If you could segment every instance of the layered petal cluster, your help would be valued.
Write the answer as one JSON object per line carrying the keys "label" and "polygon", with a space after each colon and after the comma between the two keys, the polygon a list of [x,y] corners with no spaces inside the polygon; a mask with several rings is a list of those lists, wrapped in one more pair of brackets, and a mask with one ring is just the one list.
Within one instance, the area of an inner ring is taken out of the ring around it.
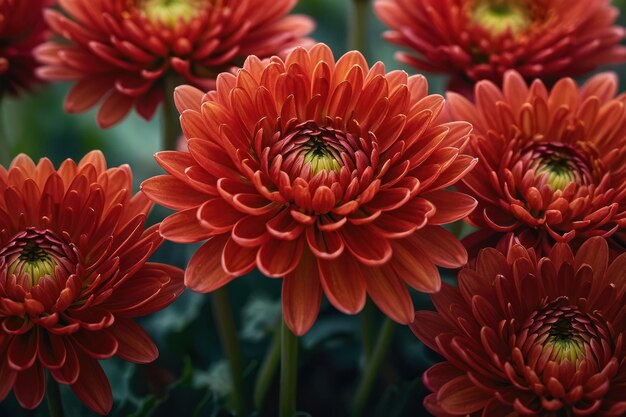
{"label": "layered petal cluster", "polygon": [[22,407],[32,409],[39,405],[45,393],[45,370],[60,384],[67,384],[88,407],[101,414],[107,414],[112,405],[111,387],[98,361],[116,356],[135,363],[152,362],[159,353],[148,335],[133,319],[158,311],[173,302],[184,288],[182,270],[167,265],[145,262],[162,242],[157,225],[145,229],[146,215],[152,204],[142,193],[132,195],[131,173],[128,166],[107,169],[103,155],[93,151],[77,164],[68,159],[56,171],[49,159],[41,159],[37,165],[25,155],[17,156],[8,170],[0,166],[0,401],[12,390]]}
{"label": "layered petal cluster", "polygon": [[623,342],[626,329],[626,253],[609,263],[609,247],[604,239],[596,237],[587,240],[575,254],[567,243],[559,243],[543,258],[536,257],[535,251],[516,244],[505,254],[491,248],[483,250],[479,256],[475,268],[462,270],[459,275],[459,289],[445,284],[440,292],[431,296],[438,312],[418,311],[411,328],[421,341],[444,357],[445,361],[431,367],[424,375],[424,383],[433,392],[423,401],[430,412],[440,417],[463,416],[479,417],[508,416],[535,416],[539,417],[574,416],[616,417],[626,415],[626,349]]}
{"label": "layered petal cluster", "polygon": [[0,0],[0,97],[6,94],[16,95],[21,91],[30,89],[33,85],[42,81],[34,74],[38,64],[33,54],[33,49],[45,41],[46,25],[43,18],[43,7],[50,4],[52,0],[33,0],[29,1],[15,0]]}
{"label": "layered petal cluster", "polygon": [[609,0],[572,1],[568,0],[376,0],[375,9],[379,18],[392,29],[384,35],[386,39],[395,44],[409,48],[411,52],[398,53],[397,58],[404,63],[425,71],[447,73],[451,75],[451,88],[462,89],[464,85],[486,78],[499,84],[506,70],[515,69],[528,80],[535,78],[554,81],[562,77],[586,73],[599,65],[620,62],[626,60],[626,48],[618,44],[626,35],[624,28],[614,25],[618,13]]}
{"label": "layered petal cluster", "polygon": [[367,294],[391,318],[404,324],[412,321],[413,307],[406,284],[425,293],[437,291],[441,284],[436,265],[459,268],[468,258],[462,245],[440,225],[464,218],[475,206],[475,200],[461,193],[444,190],[462,178],[477,162],[463,153],[472,126],[465,122],[439,123],[437,119],[445,102],[441,96],[428,95],[426,78],[397,71],[386,73],[381,61],[370,68],[361,54],[353,50],[336,61],[327,45],[318,44],[309,51],[297,47],[284,61],[277,57],[264,61],[250,56],[237,74],[223,73],[217,79],[217,89],[206,94],[189,86],[177,88],[175,97],[190,152],[160,152],[155,158],[169,174],[148,179],[141,188],[154,201],[178,211],[163,221],[160,230],[164,238],[178,242],[208,241],[194,254],[185,273],[186,285],[197,291],[210,292],[257,267],[267,277],[283,277],[283,309],[286,322],[296,334],[304,334],[316,320],[323,291],[337,309],[350,315],[362,310]]}
{"label": "layered petal cluster", "polygon": [[105,128],[116,124],[134,108],[146,120],[151,119],[163,97],[164,84],[187,83],[206,90],[213,88],[215,77],[218,73],[240,63],[250,54],[267,57],[293,47],[313,43],[307,38],[302,38],[312,31],[313,23],[309,18],[299,15],[287,16],[298,0],[123,0],[122,0],[59,0],[62,11],[47,10],[46,18],[53,31],[63,39],[50,42],[38,49],[37,56],[45,64],[38,73],[43,79],[76,81],[65,100],[65,111],[72,113],[83,112],[101,103],[97,116],[98,125]]}
{"label": "layered petal cluster", "polygon": [[474,127],[469,150],[481,160],[474,171],[465,177],[463,187],[480,202],[470,218],[481,230],[464,241],[472,253],[484,246],[493,246],[508,233],[514,233],[524,245],[535,247],[538,252],[545,253],[554,242],[570,242],[575,245],[592,236],[611,238],[611,245],[622,248],[626,223],[626,96],[615,97],[617,89],[616,77],[611,73],[598,75],[579,88],[571,78],[561,79],[550,92],[539,79],[528,86],[518,73],[512,71],[505,74],[503,91],[487,80],[478,83],[475,90],[476,104],[454,93],[448,95],[452,117],[471,122]]}

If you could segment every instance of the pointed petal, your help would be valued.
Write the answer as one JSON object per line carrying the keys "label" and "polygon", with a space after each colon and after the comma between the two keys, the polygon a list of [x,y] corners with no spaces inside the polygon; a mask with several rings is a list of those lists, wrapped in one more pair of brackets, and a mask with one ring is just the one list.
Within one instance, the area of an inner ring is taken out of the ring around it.
{"label": "pointed petal", "polygon": [[366,300],[366,289],[365,280],[362,274],[361,268],[357,261],[349,254],[344,254],[334,260],[324,260],[318,259],[318,265],[322,286],[327,297],[333,306],[342,312],[348,314],[357,314],[363,307]]}
{"label": "pointed petal", "polygon": [[223,249],[229,237],[226,233],[212,238],[199,248],[191,258],[185,271],[184,280],[187,287],[195,291],[203,293],[210,292],[222,287],[236,277],[229,274],[223,270],[221,263]]}
{"label": "pointed petal", "polygon": [[322,294],[322,288],[320,282],[319,272],[315,258],[309,250],[304,250],[300,262],[294,271],[285,275],[282,290],[282,302],[284,319],[287,325],[295,335],[301,336],[307,333],[317,318],[319,312]]}
{"label": "pointed petal", "polygon": [[23,408],[30,409],[34,409],[42,402],[45,392],[45,377],[43,368],[39,362],[35,362],[33,366],[26,370],[18,373],[17,377],[14,384],[14,393],[19,403]]}
{"label": "pointed petal", "polygon": [[80,374],[78,380],[70,386],[74,392],[81,401],[89,408],[99,414],[104,415],[109,413],[112,407],[112,394],[109,382],[103,370],[97,361],[81,354],[79,358],[80,364]]}
{"label": "pointed petal", "polygon": [[405,283],[389,265],[381,267],[363,267],[363,275],[365,278],[367,292],[377,306],[388,316],[395,321],[401,324],[408,324],[412,322],[414,317],[414,307],[408,290]]}
{"label": "pointed petal", "polygon": [[153,362],[159,355],[158,349],[148,334],[137,324],[131,319],[117,318],[113,326],[108,329],[111,334],[115,337],[119,344],[117,352],[117,356],[125,360],[130,362],[143,364]]}

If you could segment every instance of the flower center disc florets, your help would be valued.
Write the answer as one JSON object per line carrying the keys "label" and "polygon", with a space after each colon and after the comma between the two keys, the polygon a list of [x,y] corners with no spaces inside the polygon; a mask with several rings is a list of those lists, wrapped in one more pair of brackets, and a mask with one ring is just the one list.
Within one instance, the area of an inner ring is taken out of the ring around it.
{"label": "flower center disc florets", "polygon": [[522,331],[528,335],[523,339],[525,343],[520,347],[523,351],[530,352],[532,345],[540,345],[544,356],[549,360],[558,363],[566,360],[575,365],[584,360],[595,360],[598,356],[591,353],[593,349],[591,344],[592,339],[600,345],[608,346],[612,344],[609,338],[610,333],[597,318],[581,311],[577,307],[569,305],[567,299],[560,299],[548,306],[542,310],[534,312],[522,328]]}
{"label": "flower center disc florets", "polygon": [[529,28],[532,24],[532,20],[531,11],[525,1],[519,0],[478,0],[475,4],[472,13],[472,19],[474,23],[496,36],[508,30],[515,34],[522,32]]}
{"label": "flower center disc florets", "polygon": [[323,171],[328,173],[339,172],[343,166],[353,169],[350,165],[354,165],[359,146],[357,140],[349,133],[337,130],[331,127],[317,127],[312,121],[299,125],[295,131],[287,135],[282,141],[285,145],[282,151],[283,161],[282,168],[294,178],[299,177],[308,179]]}
{"label": "flower center disc florets", "polygon": [[535,174],[535,178],[545,178],[547,184],[551,187],[553,191],[559,190],[563,190],[572,183],[580,185],[589,185],[592,181],[591,169],[585,157],[580,153],[569,145],[557,143],[546,143],[544,144],[534,144],[527,152],[526,157],[530,158],[531,163],[530,168],[534,170]]}
{"label": "flower center disc florets", "polygon": [[0,271],[6,268],[6,276],[15,275],[17,284],[27,289],[37,285],[45,277],[54,278],[58,268],[69,274],[77,262],[78,257],[76,251],[72,246],[68,245],[52,231],[44,229],[29,228],[13,237],[0,251]]}
{"label": "flower center disc florets", "polygon": [[206,4],[208,0],[139,0],[138,7],[152,23],[162,23],[168,26],[172,27],[181,22],[190,22]]}

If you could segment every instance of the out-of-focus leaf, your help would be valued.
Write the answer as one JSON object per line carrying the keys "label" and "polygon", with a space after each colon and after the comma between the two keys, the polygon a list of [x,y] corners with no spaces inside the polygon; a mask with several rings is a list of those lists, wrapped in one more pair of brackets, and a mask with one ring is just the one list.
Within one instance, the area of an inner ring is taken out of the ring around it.
{"label": "out-of-focus leaf", "polygon": [[281,319],[281,306],[280,301],[273,300],[263,294],[254,294],[250,296],[249,300],[242,310],[242,329],[240,333],[241,338],[253,342],[258,342],[264,339],[267,335],[272,333]]}

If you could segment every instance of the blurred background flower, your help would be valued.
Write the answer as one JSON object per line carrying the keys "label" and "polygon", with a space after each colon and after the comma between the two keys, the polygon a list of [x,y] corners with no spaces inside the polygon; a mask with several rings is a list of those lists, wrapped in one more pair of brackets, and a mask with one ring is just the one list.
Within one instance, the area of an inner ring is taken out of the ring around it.
{"label": "blurred background flower", "polygon": [[40,45],[46,38],[47,27],[43,19],[43,7],[51,4],[54,0],[33,0],[28,2],[17,0],[0,0],[0,98],[7,94],[16,95],[22,90],[28,90],[35,84],[42,81],[34,74],[38,64],[33,55],[34,48]]}
{"label": "blurred background flower", "polygon": [[417,337],[447,360],[431,367],[424,375],[424,382],[433,393],[426,398],[427,409],[436,416],[544,416],[557,415],[617,417],[626,414],[626,401],[623,396],[626,378],[625,348],[623,339],[626,328],[626,287],[624,283],[625,253],[610,264],[608,246],[602,238],[596,237],[586,241],[575,254],[567,244],[559,243],[542,259],[518,244],[504,254],[494,249],[485,249],[479,255],[475,268],[461,270],[457,288],[446,285],[440,293],[431,296],[438,312],[418,311],[412,328]]}
{"label": "blurred background flower", "polygon": [[392,29],[384,35],[389,42],[411,49],[397,54],[397,59],[420,70],[431,72],[443,72],[451,75],[449,88],[466,92],[473,82],[486,79],[499,83],[506,70],[515,69],[527,79],[540,78],[550,83],[562,77],[586,74],[599,65],[623,62],[626,58],[626,49],[619,44],[626,34],[622,27],[614,25],[618,13],[609,0],[596,0],[580,1],[560,0],[375,0],[377,15]]}
{"label": "blurred background flower", "polygon": [[99,126],[106,128],[118,123],[134,108],[143,119],[151,120],[164,95],[171,95],[174,86],[185,83],[194,85],[207,90],[213,88],[216,75],[242,63],[244,58],[251,53],[266,57],[311,41],[305,38],[313,29],[313,20],[301,15],[287,15],[298,0],[280,0],[269,3],[263,0],[60,0],[61,12],[51,9],[46,12],[46,21],[58,37],[38,49],[37,56],[45,64],[37,74],[48,80],[76,81],[65,100],[65,111],[78,114],[100,104],[97,119]]}
{"label": "blurred background flower", "polygon": [[0,168],[0,399],[4,399],[12,388],[21,406],[32,410],[40,404],[46,391],[45,370],[51,374],[47,388],[53,395],[58,390],[51,381],[70,385],[75,394],[90,408],[100,414],[109,413],[113,403],[111,390],[107,378],[98,362],[116,355],[125,360],[137,363],[153,362],[159,353],[148,334],[132,319],[153,313],[171,304],[183,291],[183,273],[180,269],[164,264],[146,262],[162,241],[156,225],[144,230],[147,213],[152,205],[143,193],[132,195],[131,172],[129,166],[107,169],[102,153],[92,151],[79,164],[67,159],[56,171],[49,159],[43,159],[36,165],[25,155],[18,156],[8,170]]}

